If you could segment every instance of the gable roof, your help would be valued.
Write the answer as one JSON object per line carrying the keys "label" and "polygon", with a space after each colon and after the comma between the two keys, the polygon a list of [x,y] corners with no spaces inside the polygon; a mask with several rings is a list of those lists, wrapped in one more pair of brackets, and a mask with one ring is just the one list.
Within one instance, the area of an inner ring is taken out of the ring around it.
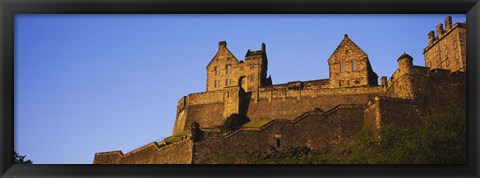
{"label": "gable roof", "polygon": [[330,61],[334,55],[340,52],[347,46],[349,46],[355,49],[363,54],[363,55],[368,56],[360,47],[349,38],[347,34],[345,34],[343,39],[332,54],[329,58],[328,61]]}
{"label": "gable roof", "polygon": [[[234,60],[238,63],[239,61],[238,60],[233,54],[226,46],[225,48],[227,55],[227,56],[231,56],[233,57],[233,61]],[[219,50],[207,65],[206,67],[210,66],[210,64],[214,61],[221,50]]]}

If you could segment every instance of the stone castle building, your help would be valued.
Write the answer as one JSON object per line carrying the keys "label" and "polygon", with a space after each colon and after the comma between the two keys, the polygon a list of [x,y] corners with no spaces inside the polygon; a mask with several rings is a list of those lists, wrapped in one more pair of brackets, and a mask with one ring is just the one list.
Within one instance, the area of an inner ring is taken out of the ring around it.
{"label": "stone castle building", "polygon": [[428,46],[424,50],[425,66],[432,68],[447,69],[453,71],[466,71],[466,23],[457,23],[452,26],[452,19],[449,15],[444,21],[445,27],[444,29],[443,24],[439,24],[436,28],[436,37],[434,31],[428,32]]}
{"label": "stone castle building", "polygon": [[[392,123],[402,127],[417,127],[421,124],[422,118],[434,109],[457,108],[466,108],[465,24],[459,23],[452,26],[450,17],[445,20],[447,28],[446,32],[437,29],[438,37],[434,37],[431,31],[428,35],[429,45],[424,49],[426,67],[413,65],[413,58],[405,53],[396,59],[398,68],[389,79],[381,77],[379,85],[377,75],[373,70],[366,53],[346,35],[327,61],[329,68],[329,78],[309,81],[298,81],[281,84],[272,84],[272,78],[267,76],[268,62],[265,43],[260,50],[248,51],[243,60],[239,60],[228,50],[226,41],[219,42],[218,51],[207,66],[206,92],[193,93],[183,97],[178,101],[176,118],[172,136],[160,142],[154,142],[125,154],[120,151],[95,153],[94,164],[159,164],[170,163],[177,164],[212,163],[212,159],[219,156],[252,152],[266,152],[273,149],[280,152],[295,148],[305,147],[320,152],[325,152],[335,145],[344,143],[354,134],[364,127],[379,129],[384,125]],[[436,61],[432,56],[442,55],[449,52],[449,57]],[[457,44],[457,47],[445,46],[445,40],[447,45]],[[439,45],[442,52],[434,51]],[[453,61],[460,63],[461,67],[456,66]],[[459,54],[458,60],[453,56]]]}

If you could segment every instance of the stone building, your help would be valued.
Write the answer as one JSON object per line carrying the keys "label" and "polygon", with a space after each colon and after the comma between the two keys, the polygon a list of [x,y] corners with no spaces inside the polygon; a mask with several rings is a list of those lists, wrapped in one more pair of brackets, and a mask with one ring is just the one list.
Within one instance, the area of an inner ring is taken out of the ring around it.
{"label": "stone building", "polygon": [[[371,67],[367,54],[346,35],[327,61],[330,73],[330,78],[310,81],[298,81],[273,85],[270,77],[266,77],[268,63],[265,44],[261,44],[263,49],[254,51],[248,50],[244,60],[240,61],[229,51],[225,41],[219,42],[219,50],[207,66],[207,91],[184,96],[178,101],[176,118],[172,136],[160,142],[153,142],[126,154],[119,151],[96,153],[93,164],[184,164],[211,163],[213,158],[220,156],[250,152],[261,153],[274,149],[280,152],[303,147],[320,152],[325,152],[333,146],[344,143],[363,127],[381,129],[384,124],[393,123],[401,127],[418,127],[423,117],[433,108],[466,108],[466,67],[459,68],[433,67],[428,63],[427,67],[413,65],[413,58],[405,53],[396,59],[398,68],[389,79],[382,77],[379,86],[378,77]],[[465,48],[465,35],[458,23],[453,27],[448,28],[447,33],[457,32],[458,52]],[[430,56],[429,49],[439,44],[443,45],[446,34],[431,41],[426,49],[425,58]],[[447,40],[454,40],[452,36]]]}
{"label": "stone building", "polygon": [[436,36],[434,31],[430,31],[428,34],[428,46],[424,50],[425,66],[429,67],[433,69],[437,68],[442,69],[447,69],[453,71],[466,71],[466,23],[461,23],[459,22],[452,25],[452,20],[451,15],[444,20],[445,27],[440,23],[436,28]]}

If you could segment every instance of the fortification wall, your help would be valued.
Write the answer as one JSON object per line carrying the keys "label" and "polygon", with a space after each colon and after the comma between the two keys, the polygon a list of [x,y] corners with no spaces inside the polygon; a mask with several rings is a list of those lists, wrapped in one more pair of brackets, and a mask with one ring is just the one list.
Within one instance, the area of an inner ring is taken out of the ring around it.
{"label": "fortification wall", "polygon": [[[344,88],[330,89],[308,90],[278,90],[253,92],[247,108],[247,116],[251,121],[268,120],[277,118],[282,119],[293,119],[306,112],[318,108],[325,111],[342,104],[365,104],[375,96],[383,95],[384,90],[383,86],[378,86],[376,87],[362,87]],[[256,99],[257,96],[260,99]]]}
{"label": "fortification wall", "polygon": [[385,97],[377,97],[367,105],[364,116],[364,125],[368,127],[378,129],[387,125],[391,124],[395,124],[396,126],[412,128],[417,128],[422,124],[422,119],[426,114],[424,105],[420,104],[414,100],[409,99],[405,99]]}
{"label": "fortification wall", "polygon": [[166,145],[165,143],[161,144],[155,142],[144,146],[125,154],[120,151],[100,153],[96,153],[94,160],[94,164],[188,164],[192,163],[193,144],[191,140],[185,137],[183,140],[170,144]]}
{"label": "fortification wall", "polygon": [[459,106],[463,108],[466,104],[466,72],[450,72],[449,70],[437,69],[430,69],[423,67],[414,66],[409,74],[402,73],[397,70],[388,81],[385,96],[396,98],[414,99],[426,106],[431,108],[436,107],[445,107],[443,106],[455,107]]}
{"label": "fortification wall", "polygon": [[282,151],[298,147],[307,147],[322,152],[328,150],[331,146],[344,142],[362,127],[363,119],[363,105],[341,105],[327,112],[317,111],[309,112],[293,120],[273,120],[259,128],[243,128],[228,135],[222,135],[217,132],[206,133],[205,138],[200,141],[194,143],[195,150],[194,159],[194,163],[211,163],[215,157],[222,155],[227,155],[242,154],[248,152],[266,152],[272,149]]}
{"label": "fortification wall", "polygon": [[224,92],[220,90],[221,91],[214,91],[198,93],[190,94],[181,98],[177,105],[177,111],[176,118],[173,131],[173,135],[181,132],[189,126],[189,124],[195,120],[203,127],[208,127],[221,124],[221,122],[223,119],[223,112],[224,108],[223,95]]}

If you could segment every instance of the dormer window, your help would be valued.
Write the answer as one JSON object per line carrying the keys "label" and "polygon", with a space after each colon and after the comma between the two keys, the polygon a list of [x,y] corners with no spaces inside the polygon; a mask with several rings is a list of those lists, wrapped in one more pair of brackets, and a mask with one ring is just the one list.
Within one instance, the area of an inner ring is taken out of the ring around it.
{"label": "dormer window", "polygon": [[231,66],[232,65],[228,64],[226,66],[226,74],[230,74],[231,72]]}
{"label": "dormer window", "polygon": [[345,67],[343,62],[341,62],[340,65],[340,72],[344,72],[344,69]]}
{"label": "dormer window", "polygon": [[355,71],[356,69],[356,62],[354,61],[351,62],[352,66],[350,67],[352,67],[352,71]]}
{"label": "dormer window", "polygon": [[214,71],[215,69],[215,75],[220,75],[220,69],[217,67],[215,67]]}

